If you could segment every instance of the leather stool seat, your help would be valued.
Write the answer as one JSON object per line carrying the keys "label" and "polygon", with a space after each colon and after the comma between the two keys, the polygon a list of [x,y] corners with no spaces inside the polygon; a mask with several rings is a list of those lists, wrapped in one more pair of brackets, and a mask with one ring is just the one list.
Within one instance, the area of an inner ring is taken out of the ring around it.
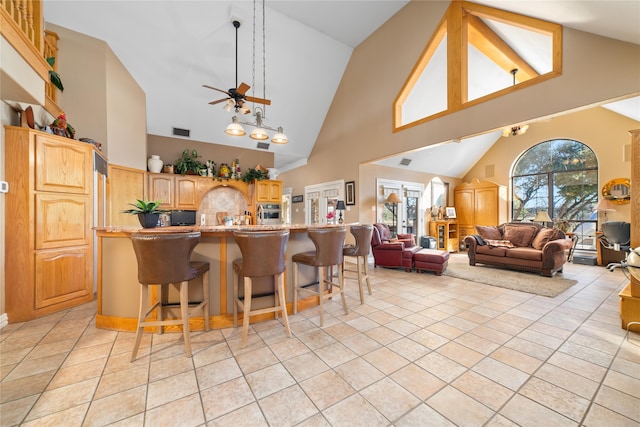
{"label": "leather stool seat", "polygon": [[[209,262],[190,261],[190,257],[195,247],[200,241],[200,232],[186,233],[156,233],[146,232],[132,234],[131,239],[136,256],[138,267],[138,280],[140,284],[140,294],[138,322],[134,347],[132,354],[131,361],[135,360],[140,344],[143,331],[145,326],[157,326],[159,335],[163,333],[163,327],[170,325],[182,325],[186,357],[191,357],[190,330],[189,320],[196,311],[203,310],[204,330],[209,331]],[[164,319],[164,309],[168,304],[168,285],[173,285],[179,290],[180,298],[180,319]],[[193,303],[189,302],[189,281],[202,275],[202,301]],[[152,285],[159,288],[155,302],[149,305],[149,289]],[[156,320],[146,320],[155,309],[157,314]]]}
{"label": "leather stool seat", "polygon": [[[320,327],[324,321],[324,301],[340,293],[345,314],[349,314],[344,291],[344,281],[342,265],[344,259],[343,250],[346,231],[346,227],[327,227],[308,230],[308,234],[315,246],[316,250],[297,253],[291,257],[294,264],[294,313],[297,313],[298,292],[306,292],[319,296],[320,316]],[[299,273],[300,265],[306,265],[316,268],[318,272],[317,290],[313,289],[317,283],[305,284],[299,283]],[[334,282],[333,271],[334,266],[338,273],[338,281]]]}
{"label": "leather stool seat", "polygon": [[[285,258],[285,252],[289,237],[289,230],[278,230],[276,231],[234,231],[234,238],[242,253],[242,258],[233,261],[234,279],[233,289],[234,311],[234,327],[237,327],[238,307],[243,311],[242,340],[241,347],[245,348],[247,341],[250,316],[269,313],[274,313],[277,319],[277,313],[281,312],[287,335],[291,338],[291,334],[286,307],[286,289],[284,279],[284,272],[286,267]],[[256,309],[252,309],[252,302],[255,279],[264,278],[269,278],[272,284],[266,292],[274,291],[274,302],[272,306]],[[240,279],[244,290],[244,295],[240,298],[238,287],[241,286]]]}
{"label": "leather stool seat", "polygon": [[432,271],[438,276],[442,275],[442,272],[447,268],[449,257],[449,251],[429,249],[424,248],[414,254],[413,259],[415,268],[417,272],[425,271]]}

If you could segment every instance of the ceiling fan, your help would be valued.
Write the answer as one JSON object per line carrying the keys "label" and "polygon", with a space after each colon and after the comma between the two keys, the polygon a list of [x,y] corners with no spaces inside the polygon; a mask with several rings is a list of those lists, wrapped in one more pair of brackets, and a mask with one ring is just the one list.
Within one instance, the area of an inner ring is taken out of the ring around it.
{"label": "ceiling fan", "polygon": [[232,23],[236,30],[236,87],[228,89],[227,91],[204,84],[203,87],[211,89],[228,95],[228,97],[209,102],[210,105],[214,105],[226,101],[229,109],[234,108],[236,112],[240,112],[246,114],[250,113],[250,109],[245,107],[244,106],[245,102],[251,102],[266,105],[270,105],[271,101],[267,99],[252,97],[245,94],[250,89],[249,85],[243,82],[238,86],[238,29],[241,25],[239,21],[235,20]]}

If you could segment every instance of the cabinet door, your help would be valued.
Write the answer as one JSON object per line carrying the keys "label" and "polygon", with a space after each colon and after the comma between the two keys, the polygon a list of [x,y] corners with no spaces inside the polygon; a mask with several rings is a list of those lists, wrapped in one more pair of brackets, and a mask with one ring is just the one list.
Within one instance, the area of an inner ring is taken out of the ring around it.
{"label": "cabinet door", "polygon": [[454,193],[454,205],[456,209],[457,223],[463,226],[475,226],[474,213],[474,190],[456,190]]}
{"label": "cabinet door", "polygon": [[88,301],[92,299],[92,255],[88,246],[75,249],[37,251],[35,257],[35,308],[39,309],[77,299],[84,299]]}
{"label": "cabinet door", "polygon": [[261,181],[255,181],[255,192],[256,202],[270,202],[270,183],[265,180]]}
{"label": "cabinet door", "polygon": [[51,194],[36,194],[35,199],[35,220],[35,239],[36,249],[64,247],[89,244],[92,216],[91,218],[92,206],[91,199],[87,196]]}
{"label": "cabinet door", "polygon": [[149,174],[149,186],[148,188],[149,200],[160,201],[160,207],[165,208],[174,208],[173,189],[175,180],[173,175],[169,174]]}
{"label": "cabinet door", "polygon": [[497,186],[492,188],[480,188],[475,191],[475,225],[498,225],[498,190]]}
{"label": "cabinet door", "polygon": [[197,191],[198,185],[198,178],[184,176],[186,177],[176,177],[175,188],[175,195],[174,199],[175,207],[179,209],[198,209]]}
{"label": "cabinet door", "polygon": [[269,181],[269,200],[271,203],[275,203],[280,204],[282,201],[282,182],[280,181]]}
{"label": "cabinet door", "polygon": [[92,148],[87,144],[65,143],[57,139],[41,135],[36,135],[36,176],[35,189],[42,191],[90,194],[92,179]]}

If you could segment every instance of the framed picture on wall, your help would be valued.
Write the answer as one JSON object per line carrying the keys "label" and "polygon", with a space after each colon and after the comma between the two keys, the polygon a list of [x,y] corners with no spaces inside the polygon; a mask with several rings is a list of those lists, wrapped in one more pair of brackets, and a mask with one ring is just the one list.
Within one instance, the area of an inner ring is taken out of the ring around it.
{"label": "framed picture on wall", "polygon": [[450,219],[456,218],[456,212],[455,207],[446,207],[446,216],[449,220]]}
{"label": "framed picture on wall", "polygon": [[295,195],[297,196],[292,196],[291,200],[293,204],[294,203],[299,203],[303,202],[303,195]]}
{"label": "framed picture on wall", "polygon": [[355,181],[350,181],[345,183],[345,201],[346,205],[355,205]]}

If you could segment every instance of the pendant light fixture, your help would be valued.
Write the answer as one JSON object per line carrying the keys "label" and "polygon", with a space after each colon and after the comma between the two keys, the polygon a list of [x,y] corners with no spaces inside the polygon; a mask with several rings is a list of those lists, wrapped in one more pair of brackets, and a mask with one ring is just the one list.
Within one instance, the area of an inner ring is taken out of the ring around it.
{"label": "pendant light fixture", "polygon": [[[246,133],[242,125],[246,125],[256,127],[251,132],[249,136],[254,140],[263,141],[269,138],[267,130],[276,132],[271,140],[274,144],[284,144],[288,143],[288,139],[284,133],[282,126],[275,129],[266,125],[263,121],[266,115],[266,104],[262,107],[258,107],[254,105],[253,110],[254,112],[255,122],[243,121],[239,120],[237,116],[232,116],[232,123],[226,128],[225,133],[232,136],[244,136]],[[262,28],[263,32],[262,36],[263,46],[263,98],[266,99],[266,71],[265,12],[265,0],[262,0]],[[253,0],[253,7],[253,74],[252,87],[255,87],[255,56],[256,16],[256,0]],[[229,106],[229,110],[234,106]]]}
{"label": "pendant light fixture", "polygon": [[[502,132],[502,136],[505,137],[516,136],[525,134],[529,127],[528,123],[523,125],[516,125],[504,128]],[[513,86],[517,85],[516,84],[516,75],[519,69],[515,68],[510,71],[513,77]]]}

